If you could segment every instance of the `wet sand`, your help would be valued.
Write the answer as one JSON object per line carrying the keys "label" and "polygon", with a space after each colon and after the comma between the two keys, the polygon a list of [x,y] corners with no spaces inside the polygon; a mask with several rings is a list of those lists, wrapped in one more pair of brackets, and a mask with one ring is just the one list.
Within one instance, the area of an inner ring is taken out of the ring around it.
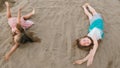
{"label": "wet sand", "polygon": [[36,14],[29,20],[31,20],[36,24],[31,28],[27,31],[32,31],[36,34],[33,35],[40,37],[38,38],[41,38],[41,43],[37,42],[38,43],[30,43],[23,45],[20,46],[10,58],[11,59],[7,62],[3,61],[3,56],[9,51],[12,46],[11,41],[12,43],[12,37],[10,28],[8,24],[7,25],[6,11],[5,7],[3,4],[4,10],[0,12],[0,68],[87,68],[85,63],[81,65],[75,65],[71,64],[76,60],[85,57],[88,52],[79,49],[75,46],[73,46],[74,42],[77,38],[81,37],[87,34],[87,30],[89,25],[89,22],[87,16],[85,15],[81,6],[85,3],[87,2],[91,4],[96,10],[97,12],[101,13],[104,19],[105,23],[105,37],[101,44],[100,45],[95,56],[93,64],[88,68],[120,68],[120,42],[119,44],[120,36],[119,38],[120,32],[120,0],[33,0],[16,0],[16,2],[15,3],[11,2],[9,3],[13,4],[11,8],[12,13],[12,17],[17,15],[17,10],[19,6],[25,6],[23,10],[22,11],[22,15],[26,14],[32,11],[32,7],[36,9]]}

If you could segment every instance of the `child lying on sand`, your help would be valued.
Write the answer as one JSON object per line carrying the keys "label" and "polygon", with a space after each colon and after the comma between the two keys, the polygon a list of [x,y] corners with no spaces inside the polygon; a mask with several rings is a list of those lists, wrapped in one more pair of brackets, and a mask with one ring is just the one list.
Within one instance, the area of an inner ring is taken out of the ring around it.
{"label": "child lying on sand", "polygon": [[28,36],[26,32],[26,29],[31,27],[34,23],[32,21],[26,20],[29,19],[33,14],[34,16],[35,11],[34,10],[30,13],[26,15],[21,17],[21,8],[19,8],[18,13],[18,17],[12,17],[11,14],[9,4],[8,2],[5,2],[5,4],[7,8],[7,13],[8,23],[11,28],[13,35],[13,37],[14,45],[11,49],[5,56],[5,60],[8,60],[12,53],[17,49],[19,45],[27,42],[33,42],[35,41],[31,38],[33,37]]}
{"label": "child lying on sand", "polygon": [[85,13],[88,17],[90,22],[89,30],[87,31],[89,31],[87,35],[82,38],[78,39],[77,40],[77,44],[79,48],[86,47],[91,47],[89,54],[84,58],[80,60],[75,61],[74,64],[81,64],[85,62],[86,60],[87,62],[87,66],[91,65],[93,61],[96,51],[98,47],[98,41],[102,39],[103,39],[104,31],[103,33],[104,27],[104,22],[100,14],[97,13],[94,8],[92,8],[87,2],[84,6],[83,4],[83,8]]}

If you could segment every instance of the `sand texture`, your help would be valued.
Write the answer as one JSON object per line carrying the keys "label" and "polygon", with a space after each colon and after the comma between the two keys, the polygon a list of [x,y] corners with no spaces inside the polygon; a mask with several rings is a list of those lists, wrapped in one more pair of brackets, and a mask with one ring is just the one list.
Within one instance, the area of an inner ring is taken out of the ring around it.
{"label": "sand texture", "polygon": [[24,15],[32,11],[32,8],[35,8],[36,12],[36,14],[29,20],[31,20],[36,24],[27,31],[33,31],[35,36],[39,37],[41,40],[41,42],[32,43],[28,43],[20,46],[14,53],[10,58],[9,62],[5,62],[3,58],[5,54],[9,51],[12,46],[11,41],[12,43],[12,37],[11,30],[7,22],[6,12],[6,8],[3,1],[6,1],[4,0],[0,0],[1,5],[0,16],[0,68],[87,68],[86,63],[85,63],[81,65],[74,65],[72,64],[74,60],[80,59],[86,56],[88,52],[79,49],[75,46],[73,45],[75,40],[78,38],[83,36],[87,34],[89,23],[87,16],[85,15],[83,10],[81,6],[85,3],[87,2],[91,4],[96,10],[97,12],[101,13],[104,19],[105,23],[105,37],[99,47],[95,56],[93,63],[89,68],[120,68],[120,0],[9,0],[11,7],[12,16],[17,16],[17,11],[20,6],[24,6],[23,10],[22,11],[22,15]]}

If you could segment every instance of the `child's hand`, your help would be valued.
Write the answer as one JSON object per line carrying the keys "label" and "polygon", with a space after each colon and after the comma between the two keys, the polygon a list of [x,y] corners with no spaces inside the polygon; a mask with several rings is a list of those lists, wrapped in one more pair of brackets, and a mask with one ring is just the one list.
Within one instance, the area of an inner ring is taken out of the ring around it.
{"label": "child's hand", "polygon": [[85,61],[82,60],[77,60],[72,64],[81,64]]}
{"label": "child's hand", "polygon": [[4,58],[5,61],[8,61],[9,59],[9,55],[6,54]]}

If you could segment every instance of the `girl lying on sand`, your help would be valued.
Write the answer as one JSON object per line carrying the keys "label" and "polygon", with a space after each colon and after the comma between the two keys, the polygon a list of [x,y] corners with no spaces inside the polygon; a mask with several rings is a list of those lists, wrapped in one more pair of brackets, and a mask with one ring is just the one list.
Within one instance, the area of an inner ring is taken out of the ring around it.
{"label": "girl lying on sand", "polygon": [[102,39],[103,39],[104,31],[103,33],[104,27],[104,22],[100,14],[97,13],[94,8],[92,8],[87,2],[84,6],[83,4],[83,8],[85,13],[88,17],[90,22],[90,24],[87,36],[85,36],[79,39],[77,39],[77,44],[79,48],[85,48],[89,47],[90,49],[90,51],[88,55],[84,58],[80,60],[75,61],[74,64],[81,64],[85,62],[86,60],[87,62],[87,66],[91,65],[93,61],[96,51],[98,47],[98,41]]}
{"label": "girl lying on sand", "polygon": [[13,35],[13,37],[14,45],[11,49],[5,56],[5,60],[8,60],[12,53],[16,50],[19,45],[27,42],[33,42],[35,41],[31,38],[33,37],[28,36],[27,32],[26,34],[26,29],[30,28],[34,23],[32,21],[26,20],[29,19],[33,14],[34,16],[35,11],[34,10],[30,13],[26,15],[21,17],[21,8],[19,8],[18,13],[18,17],[12,17],[11,14],[9,4],[8,2],[5,2],[5,4],[7,8],[7,13],[8,23],[11,28]]}

